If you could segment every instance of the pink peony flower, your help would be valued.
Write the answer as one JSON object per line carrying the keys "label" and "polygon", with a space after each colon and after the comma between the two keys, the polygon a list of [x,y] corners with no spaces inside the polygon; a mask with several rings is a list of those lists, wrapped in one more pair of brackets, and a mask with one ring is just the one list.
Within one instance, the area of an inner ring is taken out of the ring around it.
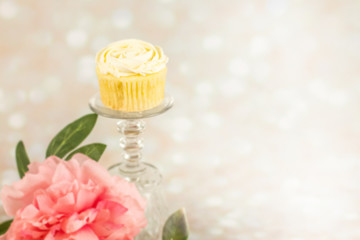
{"label": "pink peony flower", "polygon": [[49,157],[43,162],[34,162],[29,165],[29,170],[21,180],[9,186],[4,186],[1,193],[4,208],[7,214],[15,217],[13,222],[5,236],[6,240],[34,240],[38,239],[53,240],[132,240],[146,224],[145,213],[145,201],[141,196],[134,185],[116,176],[111,176],[101,165],[84,155],[77,154],[69,161],[65,161],[54,156]]}

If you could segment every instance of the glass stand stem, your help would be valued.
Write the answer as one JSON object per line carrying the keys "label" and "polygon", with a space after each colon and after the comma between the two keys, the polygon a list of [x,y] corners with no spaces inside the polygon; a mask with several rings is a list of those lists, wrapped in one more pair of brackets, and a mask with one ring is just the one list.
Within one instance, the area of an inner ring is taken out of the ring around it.
{"label": "glass stand stem", "polygon": [[144,146],[143,141],[142,135],[145,128],[145,122],[142,120],[120,120],[117,124],[117,129],[121,135],[120,142],[120,147],[124,150],[122,155],[124,160],[124,164],[122,170],[127,173],[138,173],[144,171],[144,169],[141,165],[142,157],[142,150]]}

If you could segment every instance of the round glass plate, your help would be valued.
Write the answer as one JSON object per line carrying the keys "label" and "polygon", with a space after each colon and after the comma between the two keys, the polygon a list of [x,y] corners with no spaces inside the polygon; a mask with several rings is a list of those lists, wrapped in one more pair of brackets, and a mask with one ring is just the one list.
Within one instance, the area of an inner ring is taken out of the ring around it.
{"label": "round glass plate", "polygon": [[100,97],[100,93],[96,93],[89,101],[89,105],[92,111],[102,116],[110,118],[121,119],[139,119],[152,117],[160,114],[170,109],[173,105],[174,101],[173,97],[167,94],[165,94],[164,100],[157,106],[151,109],[143,111],[137,112],[128,112],[115,110],[108,107],[103,104]]}

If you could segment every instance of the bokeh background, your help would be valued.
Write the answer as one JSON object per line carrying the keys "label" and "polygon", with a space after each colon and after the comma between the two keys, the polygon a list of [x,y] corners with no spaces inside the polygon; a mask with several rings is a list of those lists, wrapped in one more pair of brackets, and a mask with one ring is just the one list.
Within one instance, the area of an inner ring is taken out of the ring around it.
{"label": "bokeh background", "polygon": [[[243,240],[262,239],[293,240],[337,240],[360,239],[360,0],[270,0],[266,1],[240,0],[158,0],[154,1],[124,0],[114,1],[76,0],[53,1],[43,0],[0,0],[0,185],[9,184],[18,179],[13,151],[17,142],[22,138],[32,161],[43,161],[47,145],[53,136],[69,122],[89,112],[88,100],[98,89],[94,60],[96,52],[111,42],[127,38],[138,38],[161,46],[169,57],[167,91],[177,99],[174,108],[163,115],[147,120],[144,152],[146,160],[159,167],[164,177],[164,186],[172,211],[183,206],[187,209],[191,232],[190,240]],[[96,141],[107,143],[108,147],[100,162],[106,167],[120,160],[116,121],[100,117],[94,130],[87,142]],[[1,209],[1,220],[7,219]]]}

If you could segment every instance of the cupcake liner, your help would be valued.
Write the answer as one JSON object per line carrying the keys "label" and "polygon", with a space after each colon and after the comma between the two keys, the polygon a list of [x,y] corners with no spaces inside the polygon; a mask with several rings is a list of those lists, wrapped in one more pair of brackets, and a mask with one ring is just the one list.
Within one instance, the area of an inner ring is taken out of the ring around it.
{"label": "cupcake liner", "polygon": [[97,70],[101,99],[104,105],[116,110],[132,112],[147,110],[159,105],[164,98],[166,73],[167,69],[165,68],[159,72],[145,76],[139,75],[123,77],[117,78],[110,74],[102,74]]}

